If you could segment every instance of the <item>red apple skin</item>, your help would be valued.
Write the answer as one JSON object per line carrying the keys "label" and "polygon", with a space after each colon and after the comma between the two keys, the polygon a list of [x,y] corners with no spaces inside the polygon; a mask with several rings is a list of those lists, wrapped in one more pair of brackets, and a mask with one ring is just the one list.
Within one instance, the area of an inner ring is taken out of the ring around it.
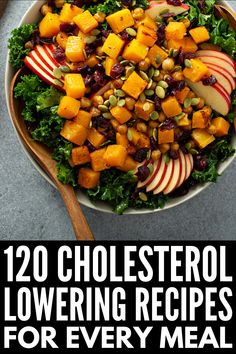
{"label": "red apple skin", "polygon": [[233,91],[236,87],[236,83],[234,78],[230,72],[224,67],[225,68],[218,66],[220,65],[212,64],[212,63],[205,60],[202,60],[207,66],[214,69],[219,71],[230,81],[233,88]]}
{"label": "red apple skin", "polygon": [[[232,77],[230,74],[230,76],[225,73],[225,71],[221,70],[220,72],[219,68],[213,65],[207,64],[208,69],[210,74],[216,77],[217,81],[223,85],[227,91],[229,95],[230,95],[235,88],[235,81]],[[227,84],[228,81],[228,86]],[[227,86],[227,90],[226,88]]]}
{"label": "red apple skin", "polygon": [[182,167],[182,169],[179,182],[178,183],[176,186],[176,188],[179,188],[185,180],[186,174],[186,162],[185,157],[182,151],[180,150],[179,149],[180,156]]}
{"label": "red apple skin", "polygon": [[153,192],[154,195],[160,193],[166,188],[170,181],[173,176],[174,168],[174,164],[172,158],[168,163],[165,175],[161,183]]}
{"label": "red apple skin", "polygon": [[212,56],[198,56],[198,57],[201,61],[207,65],[208,64],[212,64],[216,65],[220,68],[222,68],[228,71],[230,75],[234,78],[235,76],[235,70],[233,66],[229,62],[218,57]]}
{"label": "red apple skin", "polygon": [[162,159],[161,165],[153,181],[146,187],[146,191],[149,192],[150,192],[159,187],[159,186],[162,182],[166,173],[167,168],[167,164],[165,162],[163,158]]}
{"label": "red apple skin", "polygon": [[37,45],[34,50],[40,58],[45,64],[46,65],[52,69],[50,70],[54,70],[54,68],[58,67],[55,63],[51,58],[51,57],[43,46]]}
{"label": "red apple skin", "polygon": [[[180,155],[177,159],[173,161],[174,165],[174,169],[172,177],[165,189],[163,191],[164,194],[168,194],[172,192],[176,187],[178,184],[179,183],[182,171],[182,161],[180,157]],[[179,153],[177,154],[179,155]]]}
{"label": "red apple skin", "polygon": [[[161,156],[161,158],[154,162],[153,165],[153,171],[151,175],[149,175],[149,177],[143,182],[138,182],[137,187],[138,188],[143,188],[150,184],[154,179],[157,174],[161,164],[162,158]],[[145,164],[146,166],[146,163]]]}
{"label": "red apple skin", "polygon": [[[219,58],[226,61],[233,67],[234,71],[236,71],[236,63],[230,56],[225,53],[220,52],[215,50],[200,50],[195,54],[198,56],[210,56],[214,57]],[[236,72],[235,73],[236,75]]]}
{"label": "red apple skin", "polygon": [[186,162],[187,170],[185,178],[185,180],[188,179],[192,171],[193,167],[193,158],[191,154],[187,154],[186,156],[185,154]]}
{"label": "red apple skin", "polygon": [[53,72],[53,70],[51,69],[38,57],[36,52],[34,51],[33,51],[29,53],[29,55],[31,58],[35,63],[37,65],[41,68],[41,70],[45,71],[54,81],[55,78]]}

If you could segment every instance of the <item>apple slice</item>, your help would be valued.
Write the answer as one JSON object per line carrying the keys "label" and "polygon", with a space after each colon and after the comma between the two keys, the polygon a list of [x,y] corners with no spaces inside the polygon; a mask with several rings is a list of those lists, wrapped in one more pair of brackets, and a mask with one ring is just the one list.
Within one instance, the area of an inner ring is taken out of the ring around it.
{"label": "apple slice", "polygon": [[189,10],[189,6],[185,4],[183,4],[180,6],[174,6],[169,4],[165,1],[160,1],[162,2],[156,1],[150,1],[149,4],[149,8],[144,12],[148,15],[153,19],[157,19],[155,18],[161,15],[160,14],[165,10],[168,10],[169,13],[173,14],[173,17],[174,16],[178,15]]}
{"label": "apple slice", "polygon": [[174,166],[173,159],[170,159],[169,163],[168,161],[166,172],[164,177],[159,185],[153,192],[153,194],[158,194],[162,192],[167,186],[172,178],[174,171]]}
{"label": "apple slice", "polygon": [[225,90],[223,92],[222,87],[222,86],[217,83],[215,85],[211,86],[206,86],[201,83],[203,82],[200,82],[194,83],[189,80],[185,80],[190,88],[196,93],[198,97],[202,97],[205,101],[206,103],[212,107],[212,109],[223,115],[227,115],[230,109],[231,104],[231,100],[230,97]]}
{"label": "apple slice", "polygon": [[179,188],[185,180],[186,179],[186,175],[187,169],[186,164],[185,153],[184,155],[181,149],[179,151],[180,160],[181,160],[182,169],[179,181],[177,185],[176,184],[176,188]]}
{"label": "apple slice", "polygon": [[145,187],[152,182],[159,170],[161,163],[161,158],[159,159],[153,163],[153,171],[148,177],[145,181],[141,182],[141,181],[138,182],[137,187],[138,188],[143,188]]}
{"label": "apple slice", "polygon": [[52,59],[50,54],[47,51],[47,47],[46,45],[42,46],[41,45],[37,45],[34,49],[34,50],[43,62],[52,70],[54,70],[55,67],[58,67],[58,63],[56,62],[55,64],[55,60]]}
{"label": "apple slice", "polygon": [[172,192],[176,187],[178,184],[179,183],[182,171],[182,161],[179,155],[179,158],[174,160],[173,161],[174,167],[173,167],[174,169],[172,177],[168,184],[163,191],[164,194],[168,194]]}
{"label": "apple slice", "polygon": [[187,154],[185,155],[186,161],[186,171],[187,169],[185,179],[186,181],[189,177],[192,171],[193,167],[193,159],[192,154]]}
{"label": "apple slice", "polygon": [[234,72],[233,78],[234,77],[236,76],[236,64],[234,60],[228,55],[225,53],[214,50],[200,50],[196,52],[196,56],[198,57],[207,56],[213,57],[219,59],[220,59],[226,62],[233,68]]}
{"label": "apple slice", "polygon": [[219,68],[223,68],[227,70],[234,79],[235,75],[235,70],[233,66],[227,61],[217,57],[211,56],[198,56],[201,60],[201,61],[207,65],[208,64],[213,64],[219,67]]}
{"label": "apple slice", "polygon": [[[209,70],[210,75],[214,75],[217,80],[225,89],[229,95],[230,95],[235,88],[235,80],[230,76],[228,76],[226,76],[222,69],[221,72],[217,67],[213,65],[207,64],[207,66]],[[229,77],[230,77],[230,81],[229,78]]]}
{"label": "apple slice", "polygon": [[158,188],[164,178],[164,177],[166,173],[167,167],[168,165],[166,163],[164,158],[162,156],[161,159],[161,163],[160,167],[155,176],[155,177],[151,183],[147,185],[146,190],[148,192],[152,191],[157,188]]}
{"label": "apple slice", "polygon": [[34,62],[37,63],[38,66],[43,70],[50,76],[54,79],[55,78],[53,72],[54,69],[52,69],[48,66],[47,65],[46,63],[45,65],[45,61],[41,60],[41,59],[37,52],[35,51],[33,51],[29,53],[29,55]]}
{"label": "apple slice", "polygon": [[205,60],[205,64],[209,67],[207,68],[212,68],[216,70],[221,72],[223,76],[224,75],[229,80],[233,88],[233,91],[236,87],[236,82],[234,78],[232,77],[231,73],[224,68],[223,68],[218,65],[213,64],[206,61]]}

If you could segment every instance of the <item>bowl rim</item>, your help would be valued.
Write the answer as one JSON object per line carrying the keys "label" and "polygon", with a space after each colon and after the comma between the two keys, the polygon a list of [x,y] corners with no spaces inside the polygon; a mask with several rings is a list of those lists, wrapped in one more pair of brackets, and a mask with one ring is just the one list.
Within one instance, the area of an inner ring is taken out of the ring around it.
{"label": "bowl rim", "polygon": [[[194,187],[189,191],[187,195],[180,197],[174,198],[167,202],[163,208],[153,209],[138,209],[130,208],[125,211],[124,214],[129,215],[139,215],[153,213],[167,210],[177,206],[186,202],[196,196],[205,189],[213,183],[208,181],[208,183],[200,184]],[[48,176],[34,159],[29,152],[28,152],[18,134],[13,122],[10,110],[9,99],[9,93],[10,81],[12,78],[14,71],[11,67],[9,61],[9,49],[7,53],[5,71],[5,94],[7,107],[9,116],[17,137],[21,145],[24,152],[33,165],[36,170],[48,181],[52,187],[57,188]],[[76,194],[79,201],[82,205],[95,210],[108,213],[114,213],[109,205],[105,203],[99,201],[94,203],[82,192],[78,191]],[[38,0],[34,0],[21,19],[18,25],[19,26],[25,23],[30,23],[26,20],[29,15],[34,9],[38,12],[42,4]],[[222,174],[233,161],[236,155],[235,153],[233,156],[229,158],[225,161],[220,164],[218,170],[219,174]],[[233,8],[229,1],[219,1],[219,3],[224,4],[231,8],[233,11]],[[236,148],[236,142],[235,145]]]}

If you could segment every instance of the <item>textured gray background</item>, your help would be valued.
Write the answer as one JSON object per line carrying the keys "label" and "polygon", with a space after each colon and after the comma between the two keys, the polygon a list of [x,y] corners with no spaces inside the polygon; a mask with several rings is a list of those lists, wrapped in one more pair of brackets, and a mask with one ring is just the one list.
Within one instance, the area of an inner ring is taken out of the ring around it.
{"label": "textured gray background", "polygon": [[[0,75],[0,202],[0,239],[11,240],[29,239],[38,240],[74,240],[74,236],[66,210],[57,191],[46,182],[33,166],[24,153],[12,127],[6,108],[4,93],[4,78],[7,47],[7,39],[10,35],[11,29],[16,27],[25,11],[32,1],[26,0],[9,0],[4,14],[0,21],[0,54],[1,58]],[[119,216],[101,213],[87,208],[83,209],[97,240],[111,239],[116,240],[130,239],[135,240],[214,240],[236,239],[236,159],[219,180],[217,185],[212,185],[198,196],[187,202],[173,209],[143,216]]]}

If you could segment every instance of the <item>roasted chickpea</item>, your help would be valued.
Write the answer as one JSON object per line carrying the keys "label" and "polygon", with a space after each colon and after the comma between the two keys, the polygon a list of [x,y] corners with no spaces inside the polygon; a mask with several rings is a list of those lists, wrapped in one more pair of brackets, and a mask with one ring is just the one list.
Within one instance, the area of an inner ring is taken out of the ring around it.
{"label": "roasted chickpea", "polygon": [[157,128],[159,125],[158,121],[156,121],[150,120],[148,124],[149,124],[149,127],[153,128]]}
{"label": "roasted chickpea", "polygon": [[111,89],[107,91],[106,91],[103,96],[104,96],[104,99],[109,99],[110,96],[113,95],[114,91],[115,90]]}
{"label": "roasted chickpea", "polygon": [[159,148],[162,154],[164,154],[168,151],[170,150],[170,144],[166,143],[162,144],[161,145],[160,143]]}
{"label": "roasted chickpea", "polygon": [[195,98],[196,96],[194,92],[192,91],[190,91],[187,96],[187,98]]}
{"label": "roasted chickpea", "polygon": [[162,63],[162,69],[165,71],[172,71],[174,67],[175,63],[173,58],[166,58]]}
{"label": "roasted chickpea", "polygon": [[133,145],[129,145],[127,149],[127,153],[131,155],[135,154],[136,150],[136,147]]}
{"label": "roasted chickpea", "polygon": [[103,54],[102,46],[100,46],[96,48],[96,52],[98,56],[102,56]]}
{"label": "roasted chickpea", "polygon": [[157,161],[161,156],[161,152],[158,148],[157,150],[153,150],[151,154],[151,157],[153,161]]}
{"label": "roasted chickpea", "polygon": [[106,14],[102,12],[99,12],[95,14],[94,17],[97,21],[97,22],[102,23],[105,21],[106,15]]}
{"label": "roasted chickpea", "polygon": [[97,95],[93,97],[92,102],[93,100],[93,104],[95,107],[99,107],[98,106],[103,104],[104,102],[104,100],[102,96]]}
{"label": "roasted chickpea", "polygon": [[140,20],[144,18],[144,10],[141,8],[138,8],[134,9],[134,10],[132,14],[133,18],[137,20]]}
{"label": "roasted chickpea", "polygon": [[101,115],[101,111],[95,107],[92,107],[90,110],[90,112],[92,116],[93,117],[97,117]]}
{"label": "roasted chickpea", "polygon": [[183,72],[181,71],[177,71],[173,73],[172,76],[174,80],[179,81],[183,80],[184,78]]}
{"label": "roasted chickpea", "polygon": [[125,100],[126,106],[128,110],[133,110],[136,102],[133,98],[129,97],[126,97]]}
{"label": "roasted chickpea", "polygon": [[92,104],[91,100],[85,97],[82,97],[80,101],[81,108],[90,108]]}
{"label": "roasted chickpea", "polygon": [[126,134],[128,129],[126,125],[124,123],[123,125],[119,125],[117,128],[117,132],[123,135],[125,135]]}
{"label": "roasted chickpea", "polygon": [[186,28],[189,28],[190,24],[191,24],[189,19],[185,18],[180,21],[183,22]]}
{"label": "roasted chickpea", "polygon": [[62,8],[65,2],[65,0],[55,0],[54,2],[56,7],[58,8]]}
{"label": "roasted chickpea", "polygon": [[32,41],[29,41],[25,43],[25,49],[33,49],[34,47]]}
{"label": "roasted chickpea", "polygon": [[118,79],[117,79],[113,81],[113,84],[114,88],[118,89],[122,87],[124,82],[122,81],[124,80]]}
{"label": "roasted chickpea", "polygon": [[174,18],[173,17],[170,17],[167,19],[167,23],[173,22],[174,20]]}
{"label": "roasted chickpea", "polygon": [[147,61],[143,60],[141,61],[140,61],[138,65],[139,65],[139,69],[143,71],[149,70],[148,69],[150,65]]}
{"label": "roasted chickpea", "polygon": [[174,151],[178,151],[179,149],[179,144],[177,142],[173,142],[171,145],[171,150]]}
{"label": "roasted chickpea", "polygon": [[194,107],[190,106],[187,108],[183,108],[183,112],[187,114],[191,114],[193,110],[193,108]]}
{"label": "roasted chickpea", "polygon": [[158,120],[160,123],[164,122],[164,121],[166,118],[165,114],[163,113],[165,112],[161,112],[160,111]]}
{"label": "roasted chickpea", "polygon": [[203,98],[200,98],[199,104],[197,106],[196,105],[197,109],[200,109],[204,107],[205,102]]}
{"label": "roasted chickpea", "polygon": [[138,122],[136,127],[139,132],[146,133],[148,128],[147,127],[145,123],[141,122]]}
{"label": "roasted chickpea", "polygon": [[216,125],[211,124],[207,129],[208,133],[212,134],[213,136],[215,134],[217,130],[215,126]]}
{"label": "roasted chickpea", "polygon": [[50,5],[45,4],[41,7],[40,11],[43,16],[46,16],[47,13],[52,13],[52,7],[48,6]]}

